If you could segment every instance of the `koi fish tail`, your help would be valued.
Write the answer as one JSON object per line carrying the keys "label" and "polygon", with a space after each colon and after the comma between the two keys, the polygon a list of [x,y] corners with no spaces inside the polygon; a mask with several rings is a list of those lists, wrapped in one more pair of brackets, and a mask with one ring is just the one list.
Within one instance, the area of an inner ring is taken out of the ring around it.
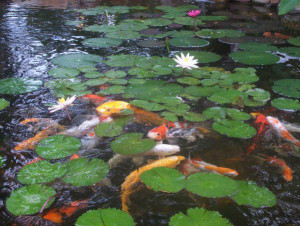
{"label": "koi fish tail", "polygon": [[152,112],[147,111],[143,109],[134,107],[129,108],[134,111],[134,114],[135,118],[138,122],[145,123],[149,123],[149,122],[155,125],[161,125],[168,122],[168,121],[161,117],[157,114]]}
{"label": "koi fish tail", "polygon": [[38,121],[39,123],[39,118],[28,118],[20,122],[20,124],[25,125],[28,123],[33,122],[37,123]]}

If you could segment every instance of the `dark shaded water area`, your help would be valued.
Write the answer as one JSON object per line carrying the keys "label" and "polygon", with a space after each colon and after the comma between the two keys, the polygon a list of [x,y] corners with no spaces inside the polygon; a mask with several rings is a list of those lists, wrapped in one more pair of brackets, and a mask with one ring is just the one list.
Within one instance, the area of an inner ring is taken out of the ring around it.
{"label": "dark shaded water area", "polygon": [[[84,3],[75,1],[52,3],[40,1],[18,2],[0,1],[0,78],[20,77],[41,79],[45,82],[51,78],[47,73],[53,66],[50,60],[60,54],[80,51],[105,57],[116,54],[129,54],[147,56],[160,56],[173,57],[180,50],[199,50],[217,53],[223,57],[220,61],[208,64],[201,64],[201,66],[221,67],[230,71],[237,67],[247,67],[246,65],[235,62],[229,57],[230,53],[236,51],[238,45],[229,39],[221,40],[210,40],[210,45],[199,48],[182,49],[170,47],[171,54],[164,48],[140,48],[135,40],[125,41],[121,46],[101,49],[95,49],[84,46],[82,40],[95,37],[95,33],[89,33],[75,26],[68,26],[64,22],[77,19],[79,15],[70,9],[94,7],[100,5],[125,5],[129,6],[140,5],[149,7],[148,13],[158,13],[154,6],[163,5],[177,6],[187,4],[197,4],[205,15],[228,15],[229,20],[206,23],[199,28],[226,28],[243,30],[248,36],[261,42],[269,41],[261,35],[267,31],[278,32],[293,36],[299,35],[299,31],[288,28],[285,21],[277,15],[276,8],[269,8],[264,6],[238,3],[216,3],[185,1],[150,1],[107,1]],[[260,186],[265,186],[277,196],[277,205],[270,208],[256,208],[238,205],[229,199],[211,199],[192,196],[185,191],[173,194],[152,191],[144,186],[131,197],[130,211],[137,225],[167,225],[171,216],[181,211],[185,212],[188,208],[205,206],[206,209],[217,211],[235,225],[300,225],[300,171],[299,158],[291,156],[281,156],[274,151],[277,144],[275,138],[264,143],[257,151],[284,159],[294,172],[292,181],[288,182],[283,179],[280,169],[269,164],[260,162],[251,155],[245,154],[253,139],[248,140],[229,138],[215,134],[215,136],[192,143],[180,142],[181,154],[187,157],[191,153],[195,156],[199,156],[209,163],[234,169],[239,172],[238,180],[253,180]],[[62,125],[71,126],[63,110],[50,115],[47,108],[49,103],[53,103],[57,100],[45,86],[36,91],[20,95],[0,95],[10,102],[10,106],[0,112],[0,154],[6,162],[0,169],[0,184],[1,188],[0,201],[0,225],[11,225],[16,218],[6,210],[5,201],[12,191],[22,186],[17,180],[16,176],[21,167],[38,155],[33,151],[19,151],[12,150],[17,143],[35,135],[18,123],[27,118],[56,118]],[[74,225],[78,217],[88,209],[107,208],[116,208],[121,209],[120,186],[128,174],[138,167],[129,161],[110,171],[108,176],[113,186],[96,186],[76,188],[63,184],[55,185],[60,194],[50,208],[60,207],[64,204],[80,199],[90,198],[90,205],[65,221],[64,225]],[[280,79],[300,77],[299,58],[292,58],[282,54],[280,63],[268,66],[254,66],[260,79],[256,86],[270,91],[272,98],[279,97],[271,89],[273,82]],[[276,110],[269,103],[263,107],[253,108],[245,107],[244,112],[271,110],[272,115],[293,123],[299,123],[299,113]],[[106,138],[97,146],[98,150],[90,155],[108,161],[113,154],[109,147],[114,138]],[[70,110],[71,117],[95,113],[94,106],[78,101]],[[192,112],[201,112],[209,106],[217,106],[204,99],[192,105]],[[145,134],[151,127],[140,124],[135,124],[126,128],[126,132],[141,132]],[[101,17],[87,17],[85,26],[97,23]],[[134,14],[122,14],[117,16],[117,21],[133,18]],[[273,39],[273,43],[280,47],[288,46],[285,40]],[[98,68],[100,72],[108,70],[108,66],[101,64]],[[117,94],[114,99],[122,99]]]}

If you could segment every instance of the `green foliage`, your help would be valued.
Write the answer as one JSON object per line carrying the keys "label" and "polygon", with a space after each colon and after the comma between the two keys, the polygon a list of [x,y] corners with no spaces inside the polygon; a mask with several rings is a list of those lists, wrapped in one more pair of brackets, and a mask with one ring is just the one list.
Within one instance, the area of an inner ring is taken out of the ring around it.
{"label": "green foliage", "polygon": [[0,98],[0,110],[1,110],[9,106],[10,104],[10,102],[2,98]]}
{"label": "green foliage", "polygon": [[299,98],[300,98],[300,79],[284,79],[276,81],[275,81],[273,86],[272,87],[273,91],[280,94],[288,97]]}
{"label": "green foliage", "polygon": [[4,94],[15,95],[22,94],[34,91],[39,89],[42,84],[42,81],[34,79],[30,79],[12,78],[7,78],[5,79],[0,79],[0,94]]}
{"label": "green foliage", "polygon": [[96,126],[94,130],[95,130],[96,135],[99,137],[112,137],[120,135],[122,131],[124,126],[132,120],[130,117],[127,117],[123,118],[115,119],[114,121],[105,123],[102,123]]}
{"label": "green foliage", "polygon": [[278,14],[281,15],[285,14],[292,10],[296,7],[300,5],[300,0],[281,0],[279,6],[279,10]]}
{"label": "green foliage", "polygon": [[83,41],[84,44],[90,47],[99,48],[105,48],[114,47],[118,46],[122,44],[122,40],[117,39],[105,38],[91,38]]}
{"label": "green foliage", "polygon": [[267,65],[279,63],[280,57],[271,53],[259,52],[246,51],[242,51],[240,52],[235,52],[231,54],[230,55],[233,60],[237,62],[249,65]]}
{"label": "green foliage", "polygon": [[180,37],[178,38],[174,38],[170,39],[170,45],[178,47],[201,47],[205,46],[209,44],[209,42],[203,39],[187,37],[187,38]]}
{"label": "green foliage", "polygon": [[216,107],[210,107],[212,108],[207,108],[203,113],[206,119],[212,119],[216,120],[221,119],[230,118],[234,120],[242,120],[242,121],[250,119],[251,117],[248,113],[242,112],[240,110],[232,108]]}
{"label": "green foliage", "polygon": [[221,59],[221,56],[217,54],[211,52],[199,51],[183,51],[184,54],[190,53],[191,56],[194,56],[195,60],[196,58],[200,64],[203,63],[210,63],[215,62]]}
{"label": "green foliage", "polygon": [[93,67],[97,64],[102,60],[102,57],[101,57],[97,55],[88,54],[78,53],[74,53],[72,54],[66,54],[58,56],[52,59],[51,62],[56,65],[63,67],[70,68],[89,67]]}
{"label": "green foliage", "polygon": [[289,111],[299,111],[300,109],[300,104],[298,100],[296,100],[285,98],[278,98],[271,101],[272,106],[279,109]]}
{"label": "green foliage", "polygon": [[49,74],[50,75],[55,78],[72,78],[78,76],[80,72],[77,70],[73,68],[53,68],[48,72]]}
{"label": "green foliage", "polygon": [[247,43],[243,43],[239,44],[239,48],[240,48],[246,51],[263,52],[271,51],[270,52],[276,51],[279,49],[275,46],[270,45],[272,44],[267,43],[251,42]]}
{"label": "green foliage", "polygon": [[242,32],[237,30],[225,29],[203,29],[201,30],[196,32],[195,35],[196,35],[203,38],[210,38],[215,39],[225,37],[234,37],[236,38],[245,36],[246,35]]}
{"label": "green foliage", "polygon": [[108,65],[112,67],[130,67],[135,66],[135,65],[140,59],[144,59],[144,57],[133,55],[124,55],[120,54],[122,55],[116,55],[110,56],[109,55],[108,60],[104,61],[103,62]]}
{"label": "green foliage", "polygon": [[160,18],[156,18],[154,19],[150,19],[144,20],[144,22],[146,25],[153,26],[166,26],[172,23],[172,21],[167,19]]}
{"label": "green foliage", "polygon": [[149,111],[160,111],[166,108],[164,107],[166,106],[161,105],[157,103],[152,103],[148,101],[144,100],[132,100],[134,101],[130,101],[130,104],[135,106],[143,108]]}

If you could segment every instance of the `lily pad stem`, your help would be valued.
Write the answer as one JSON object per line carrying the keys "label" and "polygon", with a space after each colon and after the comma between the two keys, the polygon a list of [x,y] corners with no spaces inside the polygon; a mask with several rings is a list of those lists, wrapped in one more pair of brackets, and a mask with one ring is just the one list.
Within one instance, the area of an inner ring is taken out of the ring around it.
{"label": "lily pad stem", "polygon": [[65,110],[68,117],[71,122],[72,120],[69,114],[67,107],[65,107]]}

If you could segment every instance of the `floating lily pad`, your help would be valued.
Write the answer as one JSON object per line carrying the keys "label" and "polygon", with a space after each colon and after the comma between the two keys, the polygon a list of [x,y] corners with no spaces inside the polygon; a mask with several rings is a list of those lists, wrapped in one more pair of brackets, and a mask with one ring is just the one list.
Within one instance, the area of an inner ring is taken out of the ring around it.
{"label": "floating lily pad", "polygon": [[118,46],[122,44],[122,40],[109,38],[91,38],[83,41],[84,44],[90,47],[99,48],[107,48],[114,47]]}
{"label": "floating lily pad", "polygon": [[52,164],[47,161],[39,161],[34,163],[27,165],[21,169],[17,176],[18,180],[23,184],[33,184],[50,182],[56,179],[61,177],[65,174],[67,170],[64,164],[59,163],[53,164]]}
{"label": "floating lily pad", "polygon": [[269,43],[249,42],[250,43],[245,43],[239,44],[239,48],[240,48],[246,51],[263,52],[271,52],[276,51],[279,49],[275,46],[273,46],[270,44]]}
{"label": "floating lily pad", "polygon": [[84,84],[88,86],[97,86],[105,84],[107,81],[107,79],[105,78],[101,78],[97,79],[91,79],[87,80]]}
{"label": "floating lily pad", "polygon": [[252,99],[259,102],[265,102],[269,100],[270,98],[270,94],[269,92],[259,88],[254,88],[256,89],[252,89],[245,92],[246,95],[251,96]]}
{"label": "floating lily pad", "polygon": [[36,153],[42,157],[46,159],[58,159],[66,157],[76,153],[79,149],[81,145],[81,143],[79,139],[74,137],[61,135],[54,135],[56,136],[51,136],[43,140],[37,145],[36,149]]}
{"label": "floating lily pad", "polygon": [[139,46],[146,48],[151,48],[164,47],[166,46],[165,41],[157,40],[144,40],[140,41],[136,44]]}
{"label": "floating lily pad", "polygon": [[165,118],[163,119],[165,119],[169,121],[173,121],[174,122],[178,121],[178,118],[176,114],[171,112],[164,112],[160,114]]}
{"label": "floating lily pad", "polygon": [[[180,24],[182,25],[193,26],[194,22],[194,19],[190,17],[177,17],[176,19],[175,17],[174,23]],[[201,20],[197,19],[196,20],[196,25],[200,25],[204,24]]]}
{"label": "floating lily pad", "polygon": [[129,104],[139,107],[146,109],[144,110],[153,111],[160,111],[166,108],[164,107],[166,106],[161,105],[157,103],[152,103],[148,101],[142,100],[134,100],[129,102],[131,103]]}
{"label": "floating lily pad", "polygon": [[113,32],[110,32],[105,35],[107,38],[116,39],[128,40],[129,39],[137,39],[141,37],[141,36],[138,32],[134,31],[117,31]]}
{"label": "floating lily pad", "polygon": [[97,55],[87,54],[79,53],[75,53],[73,54],[67,54],[61,55],[56,57],[51,60],[52,63],[62,67],[71,68],[76,68],[89,66],[93,67],[97,64],[102,60],[102,57]]}
{"label": "floating lily pad", "polygon": [[231,54],[230,55],[233,60],[240,63],[251,65],[266,65],[275,64],[279,62],[280,59],[281,58],[271,53],[259,52],[243,51],[241,52],[235,52]]}
{"label": "floating lily pad", "polygon": [[289,111],[299,111],[300,109],[300,102],[297,100],[290,99],[286,98],[278,98],[271,101],[272,106],[279,109]]}
{"label": "floating lily pad", "polygon": [[229,120],[223,119],[225,120],[219,120],[213,123],[212,128],[213,126],[213,129],[221,134],[226,135],[229,137],[242,138],[249,138],[253,137],[256,133],[256,130],[252,127],[250,125],[246,124],[241,121]]}
{"label": "floating lily pad", "polygon": [[230,226],[231,224],[228,220],[224,218],[216,211],[212,211],[206,210],[202,208],[196,208],[192,209],[188,209],[187,212],[187,216],[180,212],[170,218],[169,226],[177,226],[181,225],[192,226],[196,226],[200,225],[207,226]]}
{"label": "floating lily pad", "polygon": [[96,135],[99,137],[112,137],[120,135],[123,129],[123,128],[131,119],[127,117],[123,118],[115,119],[114,121],[105,123],[102,123],[96,126],[94,130],[95,130]]}
{"label": "floating lily pad", "polygon": [[144,20],[144,22],[146,25],[153,26],[166,26],[172,23],[172,21],[167,19],[160,18],[156,18],[154,19],[150,19]]}
{"label": "floating lily pad", "polygon": [[111,149],[115,152],[119,154],[125,155],[129,155],[138,154],[151,150],[156,144],[152,139],[142,139],[143,135],[142,133],[127,133],[115,139],[111,144]]}
{"label": "floating lily pad", "polygon": [[145,58],[140,56],[134,55],[113,55],[115,56],[110,56],[109,55],[108,60],[104,61],[104,63],[112,67],[130,67],[135,66],[135,64],[140,60]]}
{"label": "floating lily pad", "polygon": [[118,26],[117,24],[118,29],[125,31],[139,31],[147,29],[149,27],[146,24],[141,21],[132,19],[126,19],[128,20],[123,20]]}
{"label": "floating lily pad", "polygon": [[190,106],[187,104],[179,104],[181,105],[174,106],[170,105],[166,107],[167,110],[174,113],[179,116],[182,116],[187,113],[187,111],[191,110],[190,109]]}
{"label": "floating lily pad", "polygon": [[9,106],[10,104],[10,102],[2,98],[0,98],[0,110],[1,110]]}
{"label": "floating lily pad", "polygon": [[218,38],[229,37],[233,38],[242,37],[246,35],[241,31],[228,29],[203,29],[201,30],[196,32],[195,35],[196,35],[203,38],[211,38],[216,39]]}
{"label": "floating lily pad", "polygon": [[127,213],[121,210],[112,208],[107,209],[91,210],[90,210],[83,214],[78,218],[76,222],[76,226],[92,226],[90,225],[97,226],[104,226],[108,225],[121,226],[134,226],[135,224],[132,217]]}
{"label": "floating lily pad", "polygon": [[283,47],[285,48],[280,48],[278,51],[278,52],[287,54],[288,56],[300,58],[300,48],[298,47]]}
{"label": "floating lily pad", "polygon": [[112,70],[105,72],[104,76],[110,78],[122,78],[126,76],[126,72],[118,70]]}
{"label": "floating lily pad", "polygon": [[210,173],[196,173],[189,176],[186,181],[186,189],[191,192],[198,195],[205,197],[213,197],[215,198],[228,196],[233,194],[234,193],[238,190],[238,185],[235,181],[230,178],[221,175]]}
{"label": "floating lily pad", "polygon": [[143,183],[144,183],[149,187],[155,191],[174,192],[178,192],[184,188],[185,182],[185,176],[183,175],[178,171],[174,169],[165,167],[157,167],[145,172],[140,176]]}
{"label": "floating lily pad", "polygon": [[114,86],[110,86],[98,93],[104,95],[119,94],[124,93],[126,88],[125,86],[115,85]]}
{"label": "floating lily pad", "polygon": [[184,54],[190,53],[190,56],[194,56],[195,59],[197,59],[199,63],[210,63],[215,62],[221,59],[221,56],[217,54],[211,52],[199,51],[183,51]]}
{"label": "floating lily pad", "polygon": [[96,71],[91,71],[93,72],[88,72],[83,75],[84,77],[89,78],[96,78],[103,77],[103,74]]}
{"label": "floating lily pad", "polygon": [[84,23],[84,21],[80,20],[76,20],[72,21],[66,21],[65,24],[71,26],[77,26]]}
{"label": "floating lily pad", "polygon": [[130,84],[144,84],[146,82],[145,79],[129,79],[128,82]]}
{"label": "floating lily pad", "polygon": [[107,81],[109,84],[120,85],[124,85],[128,83],[129,82],[125,79],[111,79]]}
{"label": "floating lily pad", "polygon": [[194,32],[193,31],[185,30],[181,30],[179,31],[173,31],[170,33],[173,38],[192,38],[194,36]]}
{"label": "floating lily pad", "polygon": [[85,73],[89,72],[93,72],[97,71],[97,68],[95,67],[81,67],[77,69],[80,70],[78,71]]}
{"label": "floating lily pad", "polygon": [[178,38],[174,38],[170,39],[170,45],[178,47],[201,47],[205,46],[209,44],[209,42],[203,39],[195,38],[185,38],[182,37]]}
{"label": "floating lily pad", "polygon": [[[40,211],[40,210],[47,200],[52,196],[56,194],[55,190],[53,188],[42,185],[36,184],[31,185],[25,186],[13,191],[10,196],[6,201],[6,206],[9,212],[15,215],[15,216],[22,215],[27,215],[34,214]],[[48,208],[54,201],[54,199],[52,199],[46,204],[45,208]]]}
{"label": "floating lily pad", "polygon": [[296,37],[288,39],[288,43],[289,43],[296,46],[300,46],[300,36]]}
{"label": "floating lily pad", "polygon": [[242,112],[237,109],[232,108],[214,107],[210,107],[212,108],[207,108],[203,113],[206,119],[212,119],[216,120],[220,119],[224,119],[227,117],[228,117],[234,120],[247,120],[251,118],[251,117],[248,113]]}
{"label": "floating lily pad", "polygon": [[192,122],[201,122],[206,120],[206,119],[202,114],[191,112],[186,112],[183,116],[184,119]]}
{"label": "floating lily pad", "polygon": [[282,95],[290,97],[299,98],[300,98],[300,79],[284,79],[276,81],[275,81],[273,86],[272,87],[273,91]]}
{"label": "floating lily pad", "polygon": [[201,20],[202,21],[217,21],[228,20],[228,17],[226,16],[198,16],[197,18]]}
{"label": "floating lily pad", "polygon": [[196,85],[200,84],[200,80],[197,79],[192,77],[185,77],[177,79],[178,82],[183,84],[192,85]]}
{"label": "floating lily pad", "polygon": [[196,97],[207,97],[213,95],[215,93],[216,93],[221,90],[219,86],[203,87],[195,86],[191,86],[186,88],[185,88],[184,92],[189,95]]}
{"label": "floating lily pad", "polygon": [[28,79],[12,78],[9,78],[5,79],[0,79],[0,93],[3,94],[11,94],[9,95],[16,94],[14,95],[21,94],[31,92],[39,89],[42,84],[42,81],[34,79]]}
{"label": "floating lily pad", "polygon": [[238,186],[238,192],[232,196],[233,200],[235,200],[238,204],[239,205],[250,205],[254,207],[259,208],[265,206],[269,207],[277,205],[276,204],[276,196],[270,191],[267,188],[263,187],[259,187],[253,182],[239,181],[237,182]]}
{"label": "floating lily pad", "polygon": [[222,90],[224,91],[215,92],[212,96],[208,97],[208,100],[221,104],[230,103],[234,102],[238,97],[244,97],[244,93],[240,91],[236,90]]}
{"label": "floating lily pad", "polygon": [[50,73],[48,74],[55,78],[69,78],[76,77],[80,72],[77,70],[73,68],[55,68],[51,69],[48,73]]}
{"label": "floating lily pad", "polygon": [[94,158],[90,160],[86,158],[80,158],[78,159],[74,159],[67,163],[67,172],[62,179],[65,183],[69,183],[73,185],[74,186],[87,186],[92,185],[100,181],[105,178],[109,170],[109,168],[108,164],[103,161],[104,160]]}
{"label": "floating lily pad", "polygon": [[85,27],[86,32],[87,31],[96,32],[105,33],[110,32],[114,32],[119,31],[119,28],[116,26],[108,25],[104,24],[102,25],[93,25]]}

